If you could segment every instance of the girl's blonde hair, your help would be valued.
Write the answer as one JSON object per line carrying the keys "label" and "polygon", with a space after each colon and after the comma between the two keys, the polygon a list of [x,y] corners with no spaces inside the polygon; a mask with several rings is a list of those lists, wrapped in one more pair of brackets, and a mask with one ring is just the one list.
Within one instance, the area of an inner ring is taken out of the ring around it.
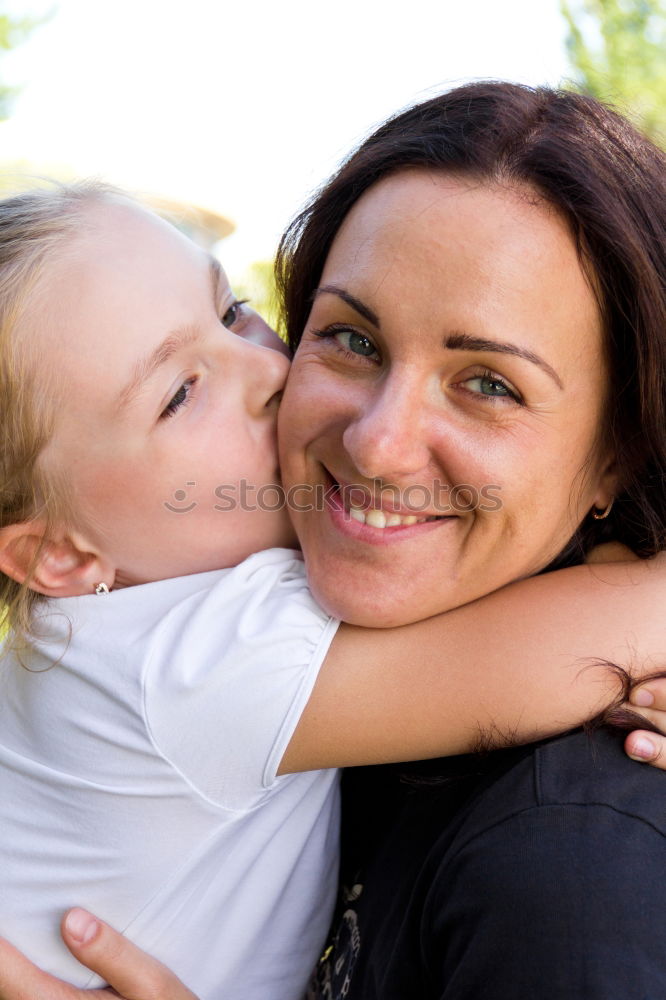
{"label": "girl's blonde hair", "polygon": [[[56,373],[37,371],[35,352],[31,352],[21,322],[29,308],[31,298],[37,294],[41,278],[51,262],[64,253],[86,227],[86,213],[91,204],[120,193],[108,185],[88,181],[67,185],[53,184],[47,188],[34,189],[0,200],[0,529],[37,517],[44,518],[47,525],[66,516],[66,474],[55,482],[53,475],[45,476],[38,460],[51,434],[54,415],[53,394],[48,388]],[[0,571],[0,628],[8,634],[6,642],[20,642],[30,633],[34,607],[41,596],[29,588],[29,580],[20,584]]]}

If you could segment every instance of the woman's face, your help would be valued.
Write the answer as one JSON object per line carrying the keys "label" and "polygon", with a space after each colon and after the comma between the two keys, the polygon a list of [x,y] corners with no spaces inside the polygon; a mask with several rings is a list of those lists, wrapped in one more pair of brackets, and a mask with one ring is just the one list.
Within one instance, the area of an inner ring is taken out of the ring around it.
{"label": "woman's face", "polygon": [[562,549],[593,505],[604,507],[613,491],[612,464],[597,446],[606,384],[600,315],[565,221],[531,190],[487,185],[416,169],[389,176],[367,191],[347,216],[333,244],[289,378],[280,413],[282,471],[313,592],[331,612],[350,622],[367,626],[392,626],[422,619],[467,602],[545,567]]}

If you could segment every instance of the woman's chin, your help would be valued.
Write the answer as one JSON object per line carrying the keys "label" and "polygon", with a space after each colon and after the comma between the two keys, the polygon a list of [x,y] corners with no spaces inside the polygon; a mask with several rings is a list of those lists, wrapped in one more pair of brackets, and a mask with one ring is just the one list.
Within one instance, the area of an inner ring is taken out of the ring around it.
{"label": "woman's chin", "polygon": [[328,614],[351,625],[368,628],[383,629],[408,625],[448,609],[440,606],[430,609],[424,607],[423,601],[404,594],[396,595],[394,587],[388,592],[379,588],[362,589],[346,587],[339,583],[340,578],[326,577],[317,580],[317,574],[308,574],[308,580],[311,590],[317,601]]}

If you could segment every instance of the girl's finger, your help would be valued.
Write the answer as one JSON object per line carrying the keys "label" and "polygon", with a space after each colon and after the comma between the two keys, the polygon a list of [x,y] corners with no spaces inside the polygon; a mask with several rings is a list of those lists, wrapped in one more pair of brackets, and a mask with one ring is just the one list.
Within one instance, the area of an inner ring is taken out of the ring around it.
{"label": "girl's finger", "polygon": [[[63,920],[61,929],[64,941],[72,953],[79,961],[104,978],[125,1000],[197,1000],[194,994],[189,990],[163,965],[140,950],[120,934],[85,910],[76,908],[67,912]],[[73,996],[64,995],[62,1000],[74,1000]],[[84,997],[89,998],[95,994],[86,993]],[[61,1000],[59,996],[52,1000]],[[13,997],[7,1000],[19,1000]]]}
{"label": "girl's finger", "polygon": [[641,707],[649,706],[660,711],[666,711],[666,678],[659,678],[648,681],[645,685],[640,685],[634,688],[630,696],[631,704]]}
{"label": "girl's finger", "polygon": [[38,968],[16,949],[0,938],[0,1000],[95,1000],[110,1000],[112,994],[108,991],[81,991],[49,975]]}
{"label": "girl's finger", "polygon": [[[666,737],[650,732],[637,730],[630,733],[625,740],[625,750],[629,757],[635,760],[649,763],[662,770],[666,770]],[[653,713],[644,710],[643,714],[650,717]],[[660,713],[654,713],[657,717]]]}

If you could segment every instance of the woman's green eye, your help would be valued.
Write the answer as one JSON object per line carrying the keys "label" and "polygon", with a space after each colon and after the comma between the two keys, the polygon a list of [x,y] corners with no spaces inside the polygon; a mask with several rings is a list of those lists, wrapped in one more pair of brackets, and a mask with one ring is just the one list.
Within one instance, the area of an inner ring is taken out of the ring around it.
{"label": "woman's green eye", "polygon": [[371,356],[376,353],[376,349],[372,341],[366,336],[353,331],[345,331],[338,334],[344,344],[352,353],[367,357]]}
{"label": "woman's green eye", "polygon": [[502,380],[488,376],[477,376],[466,381],[467,386],[473,391],[484,395],[493,396],[509,396],[513,398],[513,394]]}
{"label": "woman's green eye", "polygon": [[312,334],[322,340],[335,343],[344,354],[367,358],[373,357],[379,360],[378,351],[373,341],[368,336],[353,329],[342,323],[332,323],[321,329],[312,329]]}

